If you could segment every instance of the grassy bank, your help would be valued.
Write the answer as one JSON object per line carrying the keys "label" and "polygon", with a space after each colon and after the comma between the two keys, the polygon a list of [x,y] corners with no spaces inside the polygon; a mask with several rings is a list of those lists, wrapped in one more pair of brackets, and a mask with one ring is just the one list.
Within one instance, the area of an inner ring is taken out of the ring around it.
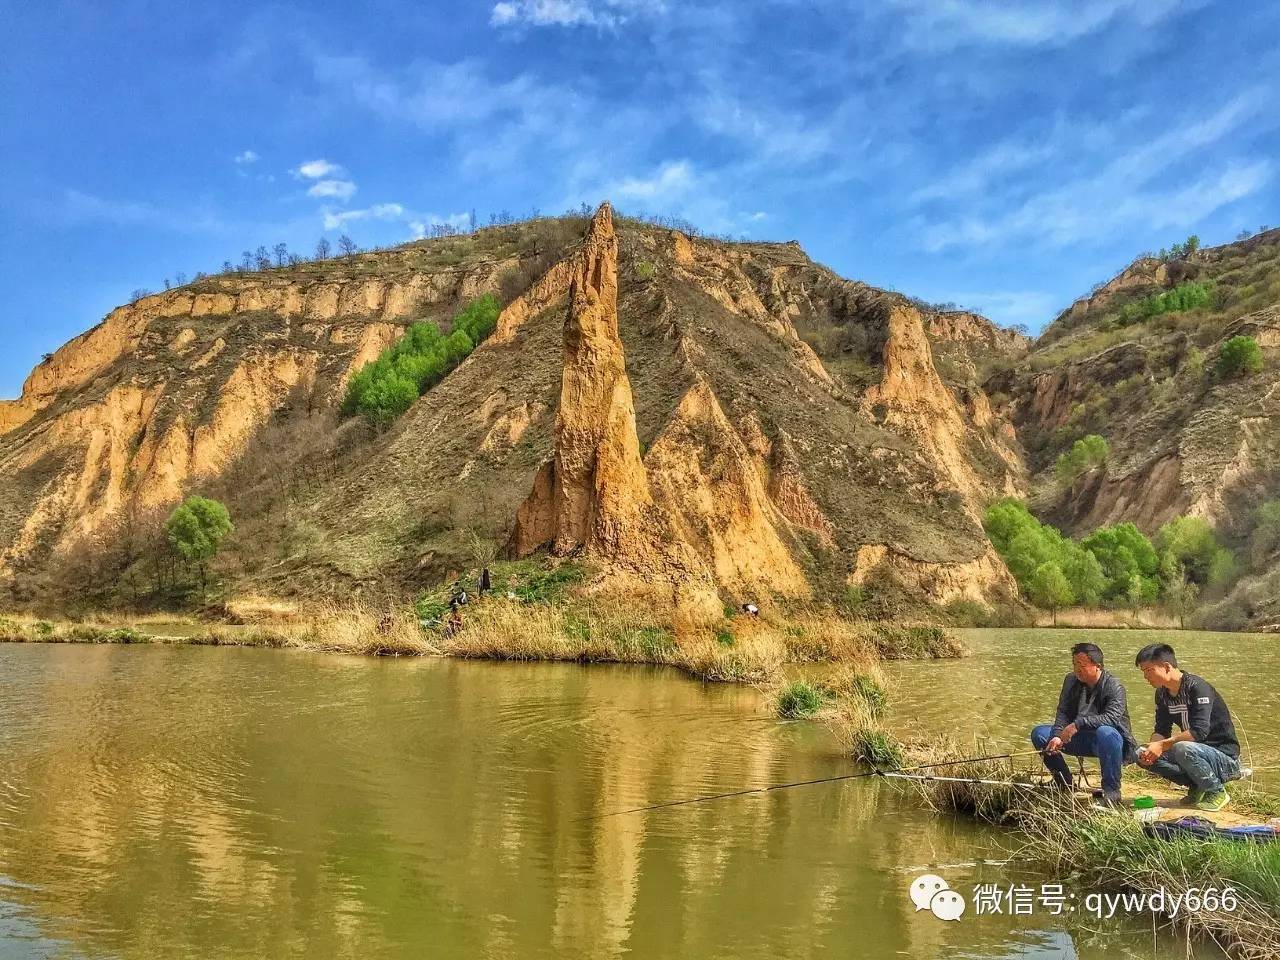
{"label": "grassy bank", "polygon": [[357,604],[321,604],[304,620],[292,623],[239,626],[183,621],[180,632],[172,632],[173,620],[143,622],[136,626],[119,626],[90,620],[69,622],[17,615],[0,617],[0,642],[35,643],[133,644],[140,643],[301,649],[322,652],[377,656],[438,654],[438,650],[409,611],[383,611]]}
{"label": "grassy bank", "polygon": [[1234,889],[1235,909],[1202,909],[1180,911],[1168,921],[1190,936],[1211,939],[1237,960],[1258,960],[1280,956],[1280,843],[1262,844],[1222,840],[1156,839],[1131,817],[1109,813],[1063,815],[1045,804],[1030,808],[1022,817],[1023,857],[1043,863],[1056,876],[1071,876],[1079,888],[1151,894],[1161,891],[1185,904],[1191,891],[1201,897],[1207,888]]}
{"label": "grassy bank", "polygon": [[[1082,899],[1086,893],[1152,895],[1163,889],[1166,897],[1185,904],[1187,893],[1233,888],[1237,908],[1184,910],[1162,919],[1189,937],[1211,939],[1237,960],[1280,956],[1280,845],[1216,839],[1160,839],[1148,834],[1128,810],[1097,811],[1086,798],[1044,790],[1042,778],[1032,773],[1013,773],[1008,760],[953,765],[934,771],[956,780],[904,781],[934,810],[965,815],[1006,826],[1016,844],[1016,858],[1041,865],[1051,877],[1068,883]],[[1280,799],[1246,783],[1232,784],[1232,810],[1261,822],[1280,813]],[[910,764],[997,753],[984,744],[903,747]],[[1125,774],[1156,785],[1159,781],[1139,771]],[[956,782],[965,779],[1005,781],[998,785]]]}
{"label": "grassy bank", "polygon": [[734,615],[714,623],[686,623],[677,614],[613,603],[570,601],[562,603],[528,603],[516,599],[496,598],[472,606],[463,629],[439,643],[443,654],[465,658],[652,664],[670,666],[706,680],[768,684],[776,681],[785,664],[824,663],[848,666],[870,666],[882,659],[962,656],[964,649],[953,635],[937,627],[908,627],[852,621],[821,613],[803,613],[779,620]]}

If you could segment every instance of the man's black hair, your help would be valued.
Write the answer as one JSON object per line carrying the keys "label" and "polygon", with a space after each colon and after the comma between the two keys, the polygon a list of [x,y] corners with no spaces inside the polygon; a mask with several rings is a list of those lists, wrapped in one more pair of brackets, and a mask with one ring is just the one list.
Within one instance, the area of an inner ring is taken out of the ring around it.
{"label": "man's black hair", "polygon": [[1099,667],[1103,667],[1104,663],[1103,651],[1096,644],[1089,642],[1082,642],[1074,645],[1071,649],[1072,655],[1081,654],[1087,655],[1092,662]]}
{"label": "man's black hair", "polygon": [[1166,663],[1177,668],[1178,662],[1173,648],[1168,643],[1153,643],[1142,648],[1137,654],[1135,660],[1135,665],[1140,666],[1145,663],[1151,662],[1158,663]]}

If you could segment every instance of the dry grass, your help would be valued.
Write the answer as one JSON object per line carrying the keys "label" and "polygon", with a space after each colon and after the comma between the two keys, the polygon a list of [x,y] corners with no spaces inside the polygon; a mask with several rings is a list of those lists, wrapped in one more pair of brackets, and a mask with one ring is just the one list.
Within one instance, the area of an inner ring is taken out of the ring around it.
{"label": "dry grass", "polygon": [[[786,620],[738,616],[711,623],[680,618],[678,611],[635,606],[614,598],[605,604],[576,601],[549,605],[494,598],[469,606],[463,630],[439,643],[443,654],[471,658],[655,664],[674,667],[705,680],[777,685],[784,664],[822,662],[871,670],[888,649],[903,655],[948,656],[962,649],[950,634],[935,628],[899,628],[902,636],[885,634],[883,625],[859,623],[821,614],[805,614]],[[897,650],[893,644],[901,643],[909,649]]]}
{"label": "dry grass", "polygon": [[325,603],[313,608],[300,622],[278,625],[237,626],[207,625],[192,635],[172,636],[89,622],[46,621],[24,616],[0,617],[0,641],[59,643],[183,643],[197,645],[285,648],[373,656],[428,655],[439,651],[409,612],[401,609],[384,610],[357,602],[343,604]]}
{"label": "dry grass", "polygon": [[1183,910],[1169,922],[1190,936],[1210,939],[1236,960],[1259,960],[1280,956],[1280,845],[1219,840],[1169,840],[1152,837],[1132,818],[1111,813],[1078,813],[1064,817],[1050,805],[1028,808],[1021,823],[1025,834],[1022,856],[1068,872],[1103,890],[1152,893],[1163,889],[1168,897],[1184,896],[1189,890],[1232,887],[1237,893],[1237,910]]}
{"label": "dry grass", "polygon": [[[1060,628],[1074,628],[1101,629],[1119,627],[1146,629],[1179,629],[1179,624],[1177,616],[1155,607],[1140,608],[1136,617],[1130,609],[1114,609],[1071,607],[1058,611],[1056,626]],[[1054,627],[1052,614],[1044,611],[1037,611],[1034,625],[1038,627]]]}
{"label": "dry grass", "polygon": [[[962,814],[993,823],[1017,822],[1027,809],[1051,801],[1055,795],[1046,790],[1047,780],[1040,775],[1015,771],[1012,759],[997,759],[961,762],[969,757],[987,757],[1000,754],[1002,750],[981,739],[966,743],[933,740],[910,742],[904,751],[911,765],[930,765],[920,773],[938,779],[900,780],[916,790],[925,804],[935,810]],[[975,781],[999,781],[985,783]]]}

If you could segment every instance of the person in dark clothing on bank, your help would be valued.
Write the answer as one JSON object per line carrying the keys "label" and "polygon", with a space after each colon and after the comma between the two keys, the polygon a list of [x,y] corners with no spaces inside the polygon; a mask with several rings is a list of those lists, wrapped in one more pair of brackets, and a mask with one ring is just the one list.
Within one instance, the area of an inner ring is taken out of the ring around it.
{"label": "person in dark clothing on bank", "polygon": [[[1138,763],[1164,779],[1190,789],[1185,801],[1204,811],[1219,811],[1231,801],[1224,784],[1243,776],[1239,761],[1239,746],[1229,709],[1216,689],[1201,677],[1179,669],[1176,656],[1171,646],[1158,643],[1148,645],[1138,652],[1135,662],[1148,682],[1156,688],[1154,732],[1148,743],[1139,750]],[[1179,728],[1177,735],[1171,730],[1175,722]]]}
{"label": "person in dark clothing on bank", "polygon": [[1042,751],[1043,760],[1059,787],[1069,791],[1073,786],[1073,779],[1063,754],[1081,757],[1092,756],[1100,760],[1102,783],[1102,803],[1115,806],[1121,802],[1120,789],[1123,765],[1134,760],[1137,748],[1128,713],[1126,692],[1120,681],[1104,669],[1104,657],[1100,648],[1093,643],[1079,643],[1071,648],[1073,669],[1065,678],[1060,694],[1054,723],[1036,726],[1031,733],[1031,740],[1036,749]]}

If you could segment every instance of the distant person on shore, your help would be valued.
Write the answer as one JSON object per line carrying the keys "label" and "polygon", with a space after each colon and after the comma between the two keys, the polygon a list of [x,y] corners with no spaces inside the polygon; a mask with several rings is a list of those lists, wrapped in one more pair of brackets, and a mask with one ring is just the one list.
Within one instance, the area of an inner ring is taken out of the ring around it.
{"label": "distant person on shore", "polygon": [[478,596],[482,597],[487,591],[491,589],[491,575],[487,566],[482,568],[478,582]]}
{"label": "distant person on shore", "polygon": [[460,605],[455,601],[450,603],[450,614],[445,623],[443,633],[444,639],[451,639],[461,630],[463,623]]}
{"label": "distant person on shore", "polygon": [[[1231,801],[1224,783],[1240,778],[1239,746],[1230,712],[1221,695],[1202,677],[1180,670],[1173,647],[1156,642],[1141,649],[1134,660],[1146,679],[1156,690],[1154,731],[1148,743],[1139,749],[1138,763],[1155,774],[1189,790],[1185,800],[1202,810],[1213,812],[1222,809]],[[1176,735],[1171,731],[1175,722],[1180,729]]]}
{"label": "distant person on shore", "polygon": [[759,613],[759,609],[757,605],[751,602],[746,602],[742,604],[742,611],[748,616],[754,618],[758,617]]}
{"label": "distant person on shore", "polygon": [[1104,653],[1097,645],[1085,642],[1072,646],[1072,672],[1065,677],[1057,706],[1055,722],[1034,727],[1030,738],[1036,749],[1042,751],[1044,764],[1062,790],[1071,790],[1075,784],[1063,754],[1080,757],[1096,757],[1101,763],[1102,803],[1114,806],[1121,802],[1120,790],[1123,764],[1134,761],[1137,747],[1131,728],[1126,692],[1120,681],[1104,669]]}

